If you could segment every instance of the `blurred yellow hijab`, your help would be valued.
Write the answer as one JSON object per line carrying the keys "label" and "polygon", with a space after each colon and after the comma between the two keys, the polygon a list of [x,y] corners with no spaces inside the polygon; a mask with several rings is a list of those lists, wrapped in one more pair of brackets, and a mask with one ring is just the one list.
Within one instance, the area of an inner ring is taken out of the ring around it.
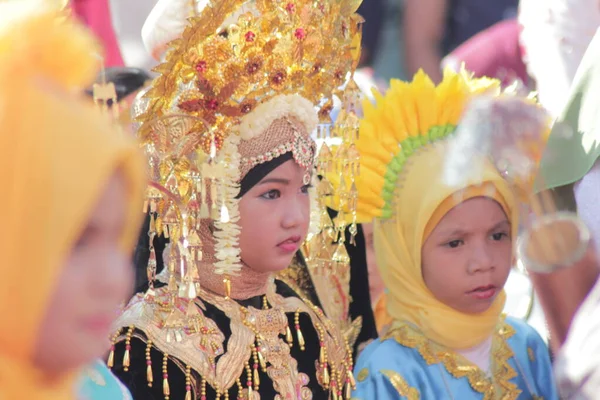
{"label": "blurred yellow hijab", "polygon": [[69,399],[75,396],[71,380],[67,376],[49,380],[44,372],[37,370],[32,363],[40,326],[64,263],[84,227],[109,178],[119,169],[128,183],[128,219],[122,241],[123,248],[128,251],[133,248],[141,217],[141,199],[145,182],[142,162],[135,145],[114,130],[111,122],[83,99],[81,90],[93,82],[100,61],[91,53],[97,48],[96,43],[85,29],[71,21],[57,20],[57,12],[44,8],[40,2],[11,1],[0,4],[0,163],[2,188],[0,199],[0,222],[2,226],[0,280],[0,399]]}
{"label": "blurred yellow hijab", "polygon": [[[468,103],[477,95],[500,95],[498,80],[472,78],[466,71],[454,72],[447,70],[441,83],[437,86],[420,70],[410,83],[392,79],[389,90],[384,94],[374,93],[375,104],[365,101],[363,108],[364,113],[356,146],[360,154],[360,176],[357,181],[358,197],[356,212],[358,222],[374,222],[374,241],[377,264],[387,290],[377,306],[379,328],[387,322],[415,324],[429,339],[454,349],[463,349],[475,346],[492,334],[504,306],[505,294],[501,293],[487,312],[476,315],[463,314],[438,301],[424,283],[421,270],[421,253],[424,240],[448,211],[462,201],[475,197],[486,196],[495,200],[503,207],[516,233],[518,215],[509,186],[491,164],[483,160],[483,169],[476,180],[466,181],[459,187],[448,187],[443,178],[444,168],[449,138],[456,129]],[[387,314],[389,321],[382,321],[382,314]]]}

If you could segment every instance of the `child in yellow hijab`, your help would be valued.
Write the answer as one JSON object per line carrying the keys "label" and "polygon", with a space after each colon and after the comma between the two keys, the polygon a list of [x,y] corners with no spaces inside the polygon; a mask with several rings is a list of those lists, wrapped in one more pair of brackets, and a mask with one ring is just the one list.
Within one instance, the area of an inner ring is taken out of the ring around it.
{"label": "child in yellow hijab", "polygon": [[516,237],[518,211],[510,187],[493,166],[482,158],[482,170],[476,180],[467,181],[459,187],[450,187],[444,179],[444,163],[448,149],[447,138],[454,132],[468,101],[478,94],[498,94],[498,81],[472,79],[464,73],[446,73],[443,82],[437,87],[420,71],[411,83],[392,81],[390,90],[384,95],[376,96],[376,105],[366,103],[357,146],[361,156],[361,176],[357,186],[359,194],[357,209],[359,222],[374,220],[374,238],[377,263],[387,289],[386,306],[392,322],[384,336],[369,345],[358,358],[355,371],[357,388],[352,397],[362,399],[557,399],[548,352],[543,341],[535,331],[523,322],[501,316],[506,296],[503,289],[513,261],[513,241]]}
{"label": "child in yellow hijab", "polygon": [[2,224],[0,279],[0,399],[68,400],[76,398],[76,381],[79,370],[107,351],[110,328],[118,306],[128,296],[132,283],[130,255],[139,227],[141,197],[144,185],[143,165],[134,144],[113,130],[112,124],[81,98],[81,90],[93,81],[99,61],[90,53],[96,48],[95,43],[85,30],[63,19],[37,2],[16,1],[0,4],[0,169],[2,176],[2,193],[0,197],[0,220]]}

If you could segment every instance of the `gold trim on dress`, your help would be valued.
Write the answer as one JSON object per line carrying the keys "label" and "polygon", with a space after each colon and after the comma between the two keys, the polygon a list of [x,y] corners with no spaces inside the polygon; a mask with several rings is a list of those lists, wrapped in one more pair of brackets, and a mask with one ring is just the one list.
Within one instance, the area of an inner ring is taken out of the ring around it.
{"label": "gold trim on dress", "polygon": [[[143,332],[147,339],[141,338],[145,342],[150,341],[154,347],[177,364],[184,372],[187,366],[201,376],[203,386],[207,383],[219,393],[227,393],[232,386],[241,386],[240,377],[245,370],[248,379],[243,390],[247,397],[258,398],[259,380],[255,378],[259,364],[273,382],[273,386],[282,399],[295,396],[299,392],[303,400],[312,399],[312,393],[308,387],[309,377],[298,371],[297,361],[291,356],[290,345],[284,340],[289,328],[287,314],[303,313],[308,315],[321,340],[322,352],[316,360],[318,382],[335,397],[340,398],[344,385],[347,393],[355,387],[352,371],[353,367],[352,356],[348,343],[334,324],[328,320],[320,309],[304,298],[292,297],[285,298],[275,292],[275,283],[272,279],[268,286],[265,303],[272,308],[258,309],[251,307],[243,307],[233,300],[198,289],[199,298],[193,301],[178,298],[179,307],[169,307],[170,315],[164,315],[165,301],[173,301],[167,290],[156,288],[152,302],[141,294],[133,299],[117,322],[119,326],[129,326],[127,334],[119,336],[119,341],[141,336],[133,332],[133,327]],[[231,335],[227,340],[225,352],[225,338],[215,323],[203,314],[204,305],[202,301],[208,302],[223,312],[230,319]],[[180,314],[174,313],[173,309],[187,311]],[[163,386],[168,388],[168,382],[165,378]],[[171,391],[165,388],[165,396]],[[299,331],[299,321],[295,328]],[[251,361],[255,374],[250,367]]]}
{"label": "gold trim on dress", "polygon": [[515,330],[502,318],[494,334],[492,341],[491,359],[492,377],[488,378],[487,374],[481,369],[459,354],[426,338],[417,328],[405,322],[398,322],[394,324],[381,340],[393,339],[398,343],[406,347],[416,349],[428,365],[441,363],[448,372],[457,379],[466,378],[472,389],[484,395],[483,400],[492,400],[500,396],[503,400],[516,400],[521,392],[517,385],[509,381],[518,375],[510,365],[509,360],[515,355],[506,341],[515,334]]}
{"label": "gold trim on dress", "polygon": [[410,386],[404,379],[401,375],[394,371],[390,370],[380,370],[379,372],[387,378],[400,396],[405,397],[409,400],[420,400],[420,395],[418,389]]}

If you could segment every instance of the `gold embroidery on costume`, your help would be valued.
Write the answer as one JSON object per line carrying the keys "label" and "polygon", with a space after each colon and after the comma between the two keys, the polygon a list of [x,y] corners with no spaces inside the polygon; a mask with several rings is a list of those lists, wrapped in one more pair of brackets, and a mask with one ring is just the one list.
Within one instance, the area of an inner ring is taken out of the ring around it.
{"label": "gold embroidery on costume", "polygon": [[277,279],[281,280],[300,296],[305,298],[312,299],[313,295],[311,291],[313,288],[310,275],[307,268],[299,262],[295,257],[291,265],[283,270],[277,273]]}
{"label": "gold embroidery on costume", "polygon": [[402,376],[396,372],[391,370],[380,370],[380,373],[384,375],[390,382],[400,396],[405,397],[409,400],[420,400],[420,393],[416,388],[409,386]]}
{"label": "gold embroidery on costume", "polygon": [[[308,315],[321,340],[322,353],[317,362],[317,378],[322,386],[338,393],[346,386],[348,392],[354,385],[352,371],[353,365],[349,345],[338,340],[342,336],[334,325],[324,315],[322,311],[307,300],[295,297],[285,298],[275,293],[275,283],[271,280],[266,296],[267,302],[273,306],[267,309],[245,308],[232,300],[206,292],[199,288],[199,298],[195,302],[177,299],[182,302],[179,307],[188,313],[166,318],[170,326],[161,325],[165,318],[161,313],[161,304],[165,301],[163,288],[156,289],[153,303],[139,295],[135,298],[120,319],[121,323],[134,325],[148,337],[132,334],[146,343],[152,339],[152,345],[175,362],[183,372],[187,366],[199,373],[203,380],[218,391],[225,392],[237,384],[245,366],[240,360],[260,360],[259,364],[273,382],[274,388],[282,399],[296,396],[299,392],[302,400],[312,400],[312,393],[308,387],[309,377],[298,371],[297,361],[290,355],[290,345],[283,340],[289,328],[286,314],[300,312]],[[213,321],[204,317],[202,312],[203,304],[199,299],[209,302],[225,313],[230,320],[231,332],[224,351],[224,336]],[[193,326],[183,324],[191,319],[181,319],[184,315],[188,317],[195,314]],[[252,398],[260,399],[260,394],[253,392]],[[248,383],[253,380],[250,372]],[[254,379],[253,385],[260,384]],[[245,388],[246,396],[249,389]]]}
{"label": "gold embroidery on costume", "polygon": [[403,346],[416,349],[429,366],[440,362],[450,374],[457,379],[466,378],[473,390],[483,394],[485,400],[496,399],[500,393],[502,399],[509,400],[516,400],[521,392],[515,384],[509,381],[517,375],[515,370],[510,366],[509,361],[514,355],[506,340],[515,334],[515,330],[502,319],[493,337],[491,354],[492,358],[492,379],[488,378],[484,371],[467,360],[462,356],[448,349],[429,340],[413,326],[406,323],[395,324],[381,340],[393,339]]}
{"label": "gold embroidery on costume", "polygon": [[359,382],[363,382],[364,381],[368,378],[369,374],[369,372],[367,368],[364,368],[360,370],[357,375],[357,379]]}

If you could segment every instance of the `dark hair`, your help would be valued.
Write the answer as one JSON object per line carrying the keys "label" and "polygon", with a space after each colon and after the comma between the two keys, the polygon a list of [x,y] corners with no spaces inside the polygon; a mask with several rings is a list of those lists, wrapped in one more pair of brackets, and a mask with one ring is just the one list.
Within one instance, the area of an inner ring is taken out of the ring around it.
{"label": "dark hair", "polygon": [[[115,86],[117,97],[117,101],[120,101],[143,87],[146,82],[151,79],[151,75],[146,71],[142,69],[130,67],[110,67],[101,72],[96,81],[97,82],[103,82],[103,73],[105,82],[112,82]],[[88,88],[86,92],[89,96],[93,96],[92,88]]]}
{"label": "dark hair", "polygon": [[357,11],[365,20],[362,29],[362,42],[363,54],[360,66],[371,66],[373,63],[380,46],[382,33],[385,19],[385,12],[386,4],[385,0],[364,0]]}

